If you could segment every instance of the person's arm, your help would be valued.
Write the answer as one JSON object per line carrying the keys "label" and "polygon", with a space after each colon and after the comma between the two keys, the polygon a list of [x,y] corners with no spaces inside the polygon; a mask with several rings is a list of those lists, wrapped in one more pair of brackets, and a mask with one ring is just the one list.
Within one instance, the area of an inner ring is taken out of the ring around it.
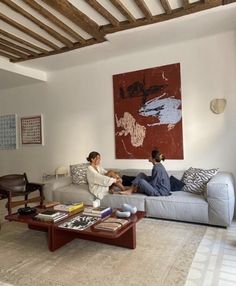
{"label": "person's arm", "polygon": [[109,177],[99,173],[96,171],[90,168],[88,168],[87,176],[89,184],[94,184],[107,187],[111,186],[112,184],[116,182],[116,179]]}
{"label": "person's arm", "polygon": [[152,170],[152,176],[151,174],[149,181],[148,181],[154,188],[156,185],[156,183],[159,176],[158,167],[156,166],[154,166]]}

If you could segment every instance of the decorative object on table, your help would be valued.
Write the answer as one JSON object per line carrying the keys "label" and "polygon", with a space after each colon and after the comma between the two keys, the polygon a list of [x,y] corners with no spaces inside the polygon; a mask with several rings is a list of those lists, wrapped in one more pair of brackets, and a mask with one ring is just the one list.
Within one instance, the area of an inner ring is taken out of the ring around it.
{"label": "decorative object on table", "polygon": [[132,206],[126,203],[125,202],[122,206],[122,210],[124,211],[128,211],[132,214],[135,214],[137,211],[137,207],[136,206]]}
{"label": "decorative object on table", "polygon": [[25,207],[23,208],[19,208],[17,212],[18,212],[19,215],[28,215],[35,214],[37,210],[36,209],[36,208],[29,207]]}
{"label": "decorative object on table", "polygon": [[170,178],[171,192],[181,191],[185,185],[186,184],[182,181],[171,175]]}
{"label": "decorative object on table", "polygon": [[194,168],[190,167],[189,169],[184,172],[182,180],[185,184],[184,188],[183,186],[183,191],[192,192],[190,193],[200,194],[204,193],[206,189],[206,185],[210,180],[211,178],[217,174],[218,170],[218,168],[210,169],[205,170],[207,169]]}
{"label": "decorative object on table", "polygon": [[100,218],[88,216],[83,216],[79,215],[59,225],[59,227],[64,228],[72,229],[77,230],[83,230],[87,228],[97,222]]}
{"label": "decorative object on table", "polygon": [[87,179],[87,169],[89,165],[89,163],[82,163],[78,164],[72,165],[70,167],[70,171],[72,178],[72,182],[75,184],[88,184]]}
{"label": "decorative object on table", "polygon": [[48,222],[54,222],[54,223],[59,221],[68,217],[69,214],[64,212],[61,212],[53,210],[47,210],[45,211],[40,213],[35,216],[34,218],[37,220]]}
{"label": "decorative object on table", "polygon": [[225,100],[227,99],[222,98],[220,99],[215,99],[211,100],[210,104],[210,108],[213,113],[218,114],[223,113],[225,109],[227,101]]}
{"label": "decorative object on table", "polygon": [[112,231],[112,232],[116,231],[128,223],[129,221],[125,219],[120,219],[112,217],[110,217],[106,219],[95,225],[94,228],[98,230],[108,231]]}
{"label": "decorative object on table", "polygon": [[111,207],[96,207],[98,208],[90,207],[85,207],[83,213],[83,215],[97,217],[103,218],[112,214],[112,210]]}
{"label": "decorative object on table", "polygon": [[93,208],[97,208],[100,207],[100,200],[99,199],[95,199],[94,201],[93,199]]}
{"label": "decorative object on table", "polygon": [[136,71],[113,75],[114,103],[115,139],[116,159],[145,159],[149,157],[150,150],[152,150],[153,146],[157,146],[165,155],[167,159],[183,159],[182,113],[181,104],[182,104],[181,93],[180,63],[168,65]]}
{"label": "decorative object on table", "polygon": [[8,115],[0,115],[0,149],[4,150],[5,149],[16,149],[17,147],[17,119],[16,114],[10,114]]}
{"label": "decorative object on table", "polygon": [[68,175],[68,169],[66,167],[62,166],[61,166],[57,168],[56,168],[55,172],[55,176],[56,178],[63,177]]}
{"label": "decorative object on table", "polygon": [[76,211],[82,211],[84,209],[84,205],[83,202],[68,202],[70,203],[62,204],[58,204],[54,206],[54,210],[61,211],[71,212]]}
{"label": "decorative object on table", "polygon": [[42,115],[35,115],[37,116],[23,117],[21,119],[21,142],[23,145],[26,144],[36,144],[42,145],[43,143],[42,124]]}
{"label": "decorative object on table", "polygon": [[131,212],[129,211],[120,211],[118,210],[115,212],[116,216],[116,217],[121,218],[127,218],[131,216]]}
{"label": "decorative object on table", "polygon": [[[35,183],[30,183],[28,180],[26,173],[23,174],[13,174],[7,175],[0,177],[0,195],[3,195],[8,200],[6,206],[8,209],[8,215],[11,215],[12,209],[13,208],[21,205],[25,205],[26,208],[28,203],[31,203],[40,202],[40,206],[42,207],[44,198],[43,193],[43,184]],[[29,195],[36,191],[40,192],[39,193],[39,197],[35,197],[29,198]],[[14,197],[20,197],[18,196],[23,196],[24,198],[20,200],[14,200]]]}

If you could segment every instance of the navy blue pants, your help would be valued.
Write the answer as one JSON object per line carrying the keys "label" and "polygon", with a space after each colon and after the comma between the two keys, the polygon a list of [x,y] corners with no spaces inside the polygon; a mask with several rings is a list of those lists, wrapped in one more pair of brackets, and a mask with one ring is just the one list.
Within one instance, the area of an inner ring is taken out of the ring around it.
{"label": "navy blue pants", "polygon": [[147,181],[148,177],[147,175],[143,173],[139,173],[133,181],[132,184],[138,187],[138,192],[141,193],[142,193],[148,196],[161,196],[161,195],[157,189],[156,189]]}

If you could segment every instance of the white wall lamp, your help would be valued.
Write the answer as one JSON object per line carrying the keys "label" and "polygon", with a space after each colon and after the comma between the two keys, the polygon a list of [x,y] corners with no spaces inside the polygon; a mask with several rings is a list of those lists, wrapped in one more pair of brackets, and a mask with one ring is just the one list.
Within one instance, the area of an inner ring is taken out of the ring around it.
{"label": "white wall lamp", "polygon": [[222,98],[220,99],[215,99],[211,100],[210,104],[210,108],[213,113],[218,114],[223,113],[225,109],[227,101],[225,101],[227,100]]}

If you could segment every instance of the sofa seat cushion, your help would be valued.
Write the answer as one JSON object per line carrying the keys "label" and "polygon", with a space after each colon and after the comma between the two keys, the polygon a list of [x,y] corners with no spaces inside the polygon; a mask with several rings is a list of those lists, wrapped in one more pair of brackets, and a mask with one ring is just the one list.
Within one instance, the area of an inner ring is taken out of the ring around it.
{"label": "sofa seat cushion", "polygon": [[124,203],[126,203],[132,206],[136,206],[139,211],[145,211],[145,202],[146,196],[142,194],[123,195],[115,194],[108,194],[102,199],[101,204],[103,206],[109,206],[112,208],[121,208]]}
{"label": "sofa seat cushion", "polygon": [[88,205],[92,205],[94,198],[93,194],[91,194],[88,190],[88,184],[80,184],[80,185],[71,183],[73,184],[68,185],[70,186],[66,186],[62,187],[56,189],[56,191],[53,191],[53,199],[62,203],[71,202],[76,202],[81,201],[85,204]]}
{"label": "sofa seat cushion", "polygon": [[146,214],[148,217],[152,217],[168,219],[179,220],[193,222],[208,223],[208,204],[203,196],[181,191],[177,192],[173,192],[171,196],[153,197],[146,197]]}

